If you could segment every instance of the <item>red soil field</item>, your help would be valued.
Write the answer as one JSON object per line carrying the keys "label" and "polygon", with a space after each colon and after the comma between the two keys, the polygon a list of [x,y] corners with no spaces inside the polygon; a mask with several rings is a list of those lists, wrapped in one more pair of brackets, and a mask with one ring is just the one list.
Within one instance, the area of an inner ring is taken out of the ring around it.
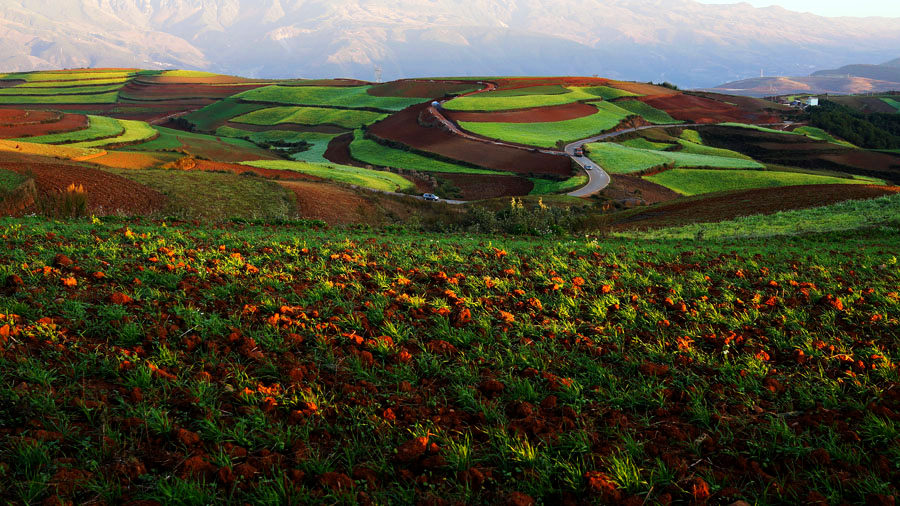
{"label": "red soil field", "polygon": [[133,80],[120,90],[120,98],[132,100],[161,100],[203,98],[209,98],[222,99],[246,91],[267,85],[265,84],[253,84],[232,86],[199,84],[147,84]]}
{"label": "red soil field", "polygon": [[367,93],[374,96],[387,97],[432,98],[442,98],[448,94],[457,94],[473,88],[480,88],[481,86],[477,82],[469,81],[440,81],[418,80],[402,80],[381,85],[377,85],[369,89]]}
{"label": "red soil field", "polygon": [[818,207],[848,200],[877,198],[884,195],[900,193],[900,186],[852,185],[836,185],[797,186],[744,190],[708,197],[675,202],[648,209],[631,216],[624,221],[613,225],[615,229],[657,228],[697,222],[714,222],[728,220],[738,217],[759,214],[771,214],[780,211]]}
{"label": "red soil field", "polygon": [[0,168],[26,175],[33,176],[37,185],[40,200],[46,200],[63,191],[71,184],[83,185],[88,195],[88,212],[101,215],[122,213],[130,215],[145,215],[161,209],[167,199],[163,195],[145,186],[122,177],[93,168],[50,158],[3,153],[0,159]]}
{"label": "red soil field", "polygon": [[[57,121],[48,123],[26,124],[15,126],[0,126],[0,139],[5,139],[46,135],[80,130],[88,128],[89,124],[86,116],[78,114],[65,114]],[[48,115],[53,116],[59,114],[48,111],[45,111]]]}
{"label": "red soil field", "polygon": [[682,94],[677,95],[646,97],[636,97],[640,100],[658,109],[663,110],[676,119],[697,123],[741,122],[750,123],[772,123],[779,122],[780,118],[775,114],[759,111],[746,111],[732,105],[702,97]]}
{"label": "red soil field", "polygon": [[606,85],[608,86],[627,91],[641,95],[673,95],[680,92],[667,88],[650,84],[624,81],[617,81],[613,80]]}
{"label": "red soil field", "polygon": [[428,108],[428,104],[420,104],[406,109],[383,120],[369,127],[369,132],[383,139],[404,144],[417,149],[434,153],[456,160],[463,161],[486,168],[524,174],[551,174],[569,177],[572,173],[571,162],[567,157],[552,155],[467,139],[456,135],[437,127],[427,127],[419,124],[419,115]]}
{"label": "red soil field", "polygon": [[323,156],[328,160],[334,163],[344,165],[360,165],[352,157],[349,147],[354,138],[352,133],[348,133],[334,138],[330,141]]}
{"label": "red soil field", "polygon": [[499,89],[516,89],[528,87],[553,85],[586,87],[593,86],[610,85],[610,79],[583,77],[541,77],[535,78],[527,77],[525,78],[512,78],[492,79],[491,81],[497,84]]}
{"label": "red soil field", "polygon": [[490,122],[523,123],[552,122],[568,120],[589,116],[597,112],[597,108],[592,105],[579,102],[569,104],[509,111],[487,112],[470,112],[444,111],[444,115],[455,122]]}
{"label": "red soil field", "polygon": [[45,123],[54,121],[58,121],[61,117],[61,113],[54,111],[34,110],[12,109],[0,109],[0,126],[12,126],[27,125],[39,123]]}
{"label": "red soil field", "polygon": [[461,199],[466,200],[477,200],[501,197],[521,196],[526,195],[535,187],[532,182],[522,177],[512,175],[508,176],[449,173],[434,173],[435,177],[449,181],[461,191]]}
{"label": "red soil field", "polygon": [[279,183],[296,195],[297,210],[301,217],[307,219],[317,219],[333,225],[367,223],[378,223],[380,214],[370,198],[363,197],[348,189],[325,183],[291,181]]}
{"label": "red soil field", "polygon": [[190,159],[183,159],[166,166],[173,169],[184,170],[192,170],[216,172],[227,172],[237,174],[248,173],[271,179],[290,180],[321,181],[324,179],[294,171],[267,169],[247,166],[206,160]]}
{"label": "red soil field", "polygon": [[702,97],[721,102],[733,104],[746,111],[761,112],[772,113],[767,109],[772,109],[780,111],[792,111],[791,107],[786,105],[774,103],[760,98],[727,95],[710,92],[688,92],[688,94]]}
{"label": "red soil field", "polygon": [[637,176],[633,176],[616,174],[611,180],[611,183],[601,192],[601,196],[616,201],[639,200],[649,204],[654,204],[680,198],[683,196],[670,189]]}

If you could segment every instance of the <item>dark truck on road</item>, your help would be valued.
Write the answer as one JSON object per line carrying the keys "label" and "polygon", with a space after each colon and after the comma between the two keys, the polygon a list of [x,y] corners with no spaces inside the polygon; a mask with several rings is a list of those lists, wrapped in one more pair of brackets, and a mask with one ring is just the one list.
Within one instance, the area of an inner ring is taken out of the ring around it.
{"label": "dark truck on road", "polygon": [[579,147],[574,150],[574,155],[579,157],[583,157],[584,155],[584,151],[583,147]]}

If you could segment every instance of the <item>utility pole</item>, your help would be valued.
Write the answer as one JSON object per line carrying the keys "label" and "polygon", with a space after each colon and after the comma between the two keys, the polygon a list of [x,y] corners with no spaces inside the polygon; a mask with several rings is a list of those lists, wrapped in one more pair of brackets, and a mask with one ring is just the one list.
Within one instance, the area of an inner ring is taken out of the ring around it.
{"label": "utility pole", "polygon": [[380,84],[383,80],[383,68],[376,66],[374,69],[375,77],[375,81]]}

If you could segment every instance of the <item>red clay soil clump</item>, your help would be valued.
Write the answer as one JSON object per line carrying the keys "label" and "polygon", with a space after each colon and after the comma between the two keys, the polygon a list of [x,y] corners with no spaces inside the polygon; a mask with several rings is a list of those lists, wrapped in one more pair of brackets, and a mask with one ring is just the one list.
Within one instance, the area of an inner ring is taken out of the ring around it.
{"label": "red clay soil clump", "polygon": [[657,228],[696,222],[712,222],[728,220],[742,216],[761,214],[770,214],[781,211],[822,206],[849,200],[877,198],[886,195],[900,193],[900,186],[852,185],[832,184],[828,185],[795,186],[744,190],[726,193],[710,197],[675,202],[652,208],[627,218],[627,220],[613,225],[614,229]]}
{"label": "red clay soil clump", "polygon": [[[0,110],[0,139],[40,136],[86,129],[89,125],[86,116],[77,114],[66,114],[62,115],[53,111],[12,111],[13,114],[9,114],[9,110]],[[8,122],[4,117],[16,116],[18,112],[21,119],[17,124],[12,118]],[[23,117],[21,113],[27,113]]]}
{"label": "red clay soil clump", "polygon": [[567,157],[552,155],[472,140],[461,137],[439,127],[430,127],[419,124],[419,117],[428,108],[428,104],[420,104],[406,109],[383,120],[369,127],[369,132],[383,139],[404,144],[420,150],[432,152],[452,159],[466,162],[490,169],[526,174],[533,173],[566,176],[571,175],[571,162]]}
{"label": "red clay soil clump", "polygon": [[329,143],[323,157],[334,163],[342,165],[359,165],[352,157],[349,147],[354,138],[352,133],[348,133],[333,138]]}
{"label": "red clay soil clump", "polygon": [[0,164],[0,168],[31,176],[35,179],[38,192],[38,201],[47,200],[65,191],[71,185],[82,185],[87,193],[87,212],[100,215],[110,214],[147,215],[162,208],[166,201],[165,196],[152,189],[123,177],[93,168],[42,157],[4,154]]}
{"label": "red clay soil clump", "polygon": [[578,102],[568,104],[519,110],[494,112],[467,112],[445,111],[445,115],[450,119],[457,122],[489,122],[522,123],[556,122],[586,117],[597,113],[597,108],[592,105]]}
{"label": "red clay soil clump", "polygon": [[462,200],[474,200],[487,199],[508,196],[520,196],[527,195],[534,187],[533,183],[525,178],[512,175],[507,176],[451,173],[436,173],[435,176],[441,179],[448,180],[454,186],[460,189]]}
{"label": "red clay soil clump", "polygon": [[777,115],[762,111],[747,111],[726,103],[702,97],[683,94],[676,95],[641,97],[635,98],[659,109],[663,110],[676,119],[696,123],[744,122],[749,123],[774,123],[781,120]]}

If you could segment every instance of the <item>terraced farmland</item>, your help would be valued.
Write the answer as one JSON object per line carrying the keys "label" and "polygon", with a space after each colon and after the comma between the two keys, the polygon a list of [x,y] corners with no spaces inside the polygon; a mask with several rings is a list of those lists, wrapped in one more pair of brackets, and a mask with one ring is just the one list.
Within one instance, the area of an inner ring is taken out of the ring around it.
{"label": "terraced farmland", "polygon": [[556,93],[554,88],[553,94],[522,94],[522,90],[509,90],[519,92],[513,96],[506,92],[488,92],[456,98],[445,103],[443,108],[453,111],[482,111],[486,112],[554,106],[580,101],[596,100],[601,92],[593,88],[569,88],[566,93]]}
{"label": "terraced farmland", "polygon": [[664,111],[655,108],[643,102],[636,100],[619,100],[614,103],[619,107],[642,117],[649,122],[655,124],[674,124],[682,122],[673,118]]}
{"label": "terraced farmland", "polygon": [[897,100],[892,98],[886,98],[886,97],[881,99],[881,100],[894,108],[896,112],[900,113],[900,101]]}
{"label": "terraced farmland", "polygon": [[466,130],[485,137],[526,145],[551,148],[557,147],[560,141],[566,143],[585,138],[613,129],[632,114],[628,111],[624,110],[609,102],[593,104],[598,108],[598,112],[593,115],[576,119],[556,122],[536,123],[499,123],[477,122],[461,122],[460,126]]}
{"label": "terraced farmland", "polygon": [[770,187],[801,185],[838,184],[872,184],[868,181],[824,176],[800,173],[762,171],[758,170],[717,170],[695,169],[673,169],[644,178],[687,196],[723,191]]}
{"label": "terraced farmland", "polygon": [[410,151],[406,151],[389,147],[370,139],[366,139],[360,130],[354,133],[354,139],[350,146],[350,152],[353,158],[367,164],[429,172],[438,172],[468,174],[503,175],[504,172],[480,169],[442,161],[432,157],[427,157]]}
{"label": "terraced farmland", "polygon": [[248,166],[269,169],[292,171],[310,175],[337,182],[383,191],[400,191],[414,189],[413,183],[399,175],[393,173],[354,167],[316,164],[294,161],[271,160],[273,161],[252,161],[242,163]]}
{"label": "terraced farmland", "polygon": [[664,153],[650,150],[632,148],[614,143],[608,142],[587,144],[588,157],[610,174],[627,174],[641,172],[671,164],[675,162]]}
{"label": "terraced farmland", "polygon": [[71,144],[72,147],[89,148],[96,148],[112,146],[120,146],[145,142],[158,136],[158,131],[143,121],[117,120],[121,126],[123,130],[122,134],[111,138],[82,142]]}
{"label": "terraced farmland", "polygon": [[275,126],[283,124],[318,125],[332,125],[351,130],[376,122],[385,118],[385,114],[363,110],[353,110],[307,107],[273,107],[255,111],[232,118],[230,122],[266,126]]}
{"label": "terraced farmland", "polygon": [[235,97],[246,101],[305,106],[325,106],[355,109],[372,109],[385,112],[398,111],[410,106],[424,102],[422,98],[388,97],[380,97],[368,94],[369,86],[343,87],[299,86],[285,86],[273,85],[245,92]]}
{"label": "terraced farmland", "polygon": [[67,144],[92,141],[111,138],[119,136],[123,134],[126,128],[117,119],[100,116],[96,116],[88,115],[89,124],[88,128],[69,132],[24,138],[19,140],[35,143],[50,144]]}
{"label": "terraced farmland", "polygon": [[309,145],[309,149],[299,152],[291,152],[289,155],[292,160],[320,163],[330,163],[324,156],[330,142],[338,134],[329,134],[314,132],[299,132],[279,130],[268,130],[260,132],[252,132],[225,126],[219,128],[216,132],[216,136],[245,139],[258,145],[264,146],[268,145],[270,149],[276,151],[293,146],[304,144]]}

